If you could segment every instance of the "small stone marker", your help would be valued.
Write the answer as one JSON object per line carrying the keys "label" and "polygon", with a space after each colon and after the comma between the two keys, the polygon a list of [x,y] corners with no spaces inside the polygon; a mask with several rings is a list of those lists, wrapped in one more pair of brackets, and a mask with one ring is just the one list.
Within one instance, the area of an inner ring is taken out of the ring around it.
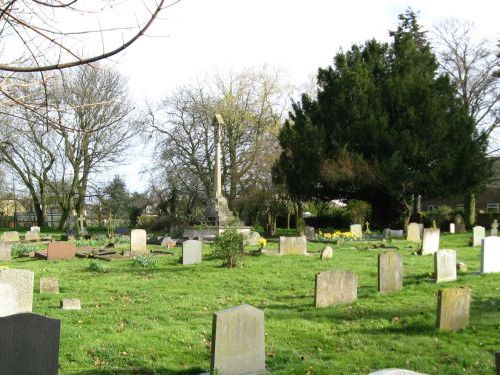
{"label": "small stone marker", "polygon": [[335,271],[327,271],[316,274],[315,287],[315,307],[325,307],[336,304],[353,303],[357,298],[357,274],[350,272],[337,270]]}
{"label": "small stone marker", "polygon": [[456,250],[443,249],[438,251],[434,255],[434,260],[435,280],[438,284],[440,282],[453,281],[457,279],[456,254]]}
{"label": "small stone marker", "polygon": [[23,269],[0,269],[0,283],[5,283],[11,285],[16,291],[17,296],[16,313],[32,312],[34,280],[34,272]]}
{"label": "small stone marker", "polygon": [[457,331],[464,328],[468,325],[469,321],[471,294],[471,288],[446,288],[438,291],[437,323],[437,328],[442,331]]}
{"label": "small stone marker", "polygon": [[383,254],[379,254],[378,259],[378,289],[381,293],[397,291],[401,290],[403,286],[403,264],[402,259],[402,255],[394,252],[388,252]]}
{"label": "small stone marker", "polygon": [[2,238],[3,241],[12,242],[18,242],[20,241],[19,234],[17,231],[6,231],[8,232],[4,232]]}
{"label": "small stone marker", "polygon": [[40,233],[40,227],[38,226],[32,226],[30,229],[31,232],[36,232]]}
{"label": "small stone marker", "polygon": [[59,294],[59,286],[58,279],[53,277],[41,277],[40,280],[40,293],[57,294]]}
{"label": "small stone marker", "polygon": [[350,227],[350,231],[354,236],[355,238],[360,239],[362,238],[362,226],[359,224],[351,224]]}
{"label": "small stone marker", "polygon": [[202,242],[198,240],[187,240],[182,243],[182,264],[184,265],[197,264],[202,262]]}
{"label": "small stone marker", "polygon": [[280,255],[307,255],[307,242],[305,236],[291,237],[280,236],[280,239],[278,253]]}
{"label": "small stone marker", "polygon": [[420,243],[421,241],[420,231],[420,227],[418,223],[408,223],[407,234],[407,239],[408,241]]}
{"label": "small stone marker", "polygon": [[41,240],[40,233],[39,231],[28,231],[27,233],[26,231],[25,238],[23,238],[27,241],[39,241]]}
{"label": "small stone marker", "polygon": [[28,313],[23,313],[0,318],[0,357],[1,373],[7,375],[58,375],[58,370],[59,345],[60,337],[60,320],[48,318],[40,315]]}
{"label": "small stone marker", "polygon": [[428,228],[424,229],[422,245],[422,255],[428,255],[433,254],[439,250],[440,234],[440,229],[436,228]]}
{"label": "small stone marker", "polygon": [[0,260],[11,260],[12,258],[11,253],[12,249],[12,245],[10,242],[0,241]]}
{"label": "small stone marker", "polygon": [[211,372],[216,372],[221,375],[237,375],[256,374],[265,372],[265,343],[264,320],[264,312],[250,305],[245,304],[214,313],[213,318],[212,339]]}
{"label": "small stone marker", "polygon": [[131,232],[130,251],[132,256],[137,255],[141,255],[146,254],[148,253],[146,244],[147,242],[146,230],[142,229],[133,229]]}
{"label": "small stone marker", "polygon": [[467,271],[467,267],[466,263],[465,263],[461,261],[457,261],[456,267],[457,271],[465,272]]}
{"label": "small stone marker", "polygon": [[482,242],[481,255],[481,273],[491,273],[500,272],[500,237],[494,237],[490,236],[484,238]]}
{"label": "small stone marker", "polygon": [[17,312],[17,294],[16,290],[12,285],[5,283],[0,283],[0,317],[16,314]]}
{"label": "small stone marker", "polygon": [[385,369],[373,372],[368,375],[427,375],[425,374],[403,369],[391,368],[389,369]]}
{"label": "small stone marker", "polygon": [[449,230],[450,234],[454,234],[455,232],[455,225],[454,223],[450,223],[449,226]]}
{"label": "small stone marker", "polygon": [[491,228],[490,235],[493,236],[498,236],[498,230],[499,224],[497,220],[498,219],[494,219],[493,223],[491,224]]}
{"label": "small stone marker", "polygon": [[473,246],[481,246],[481,242],[484,237],[485,239],[485,228],[481,226],[475,226],[473,229]]}
{"label": "small stone marker", "polygon": [[81,304],[80,299],[76,298],[66,298],[68,299],[63,299],[61,302],[61,308],[64,310],[81,310]]}
{"label": "small stone marker", "polygon": [[315,238],[315,228],[311,226],[305,226],[304,230],[304,234],[305,234],[307,240],[311,240]]}
{"label": "small stone marker", "polygon": [[327,246],[322,250],[320,258],[321,260],[325,260],[332,259],[333,257],[333,249],[329,246]]}

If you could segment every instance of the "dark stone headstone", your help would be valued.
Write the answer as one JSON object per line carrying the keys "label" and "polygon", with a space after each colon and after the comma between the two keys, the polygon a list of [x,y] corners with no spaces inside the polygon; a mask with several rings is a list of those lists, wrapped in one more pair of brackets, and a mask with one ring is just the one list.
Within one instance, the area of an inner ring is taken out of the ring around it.
{"label": "dark stone headstone", "polygon": [[129,231],[128,227],[118,227],[116,230],[116,234],[123,235],[128,235],[130,234]]}
{"label": "dark stone headstone", "polygon": [[463,233],[466,231],[465,226],[465,222],[463,216],[459,213],[457,213],[454,218],[455,229],[455,233]]}
{"label": "dark stone headstone", "polygon": [[5,375],[58,375],[58,363],[60,332],[60,320],[47,318],[36,314],[27,313],[23,313],[0,318],[0,374]]}

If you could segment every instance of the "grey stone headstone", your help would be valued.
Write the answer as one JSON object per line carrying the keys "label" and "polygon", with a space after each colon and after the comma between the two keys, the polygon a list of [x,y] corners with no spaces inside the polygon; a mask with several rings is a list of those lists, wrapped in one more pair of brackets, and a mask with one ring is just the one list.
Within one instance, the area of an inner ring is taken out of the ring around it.
{"label": "grey stone headstone", "polygon": [[402,258],[401,254],[393,252],[388,252],[383,254],[379,254],[378,259],[378,288],[379,292],[383,293],[397,291],[401,290],[403,286],[403,265]]}
{"label": "grey stone headstone", "polygon": [[184,265],[197,264],[202,262],[202,242],[197,240],[188,240],[183,242],[182,247],[182,264]]}
{"label": "grey stone headstone", "polygon": [[11,285],[16,291],[17,296],[16,313],[32,312],[34,280],[34,272],[23,269],[0,269],[0,283],[5,283]]}
{"label": "grey stone headstone", "polygon": [[454,223],[450,223],[449,226],[449,232],[452,234],[456,233],[455,232],[455,225]]}
{"label": "grey stone headstone", "polygon": [[456,233],[461,233],[465,232],[465,222],[463,216],[459,213],[457,213],[454,218],[455,230]]}
{"label": "grey stone headstone", "polygon": [[61,302],[61,308],[64,310],[80,310],[81,308],[81,304],[80,299],[76,298],[66,298],[68,299],[63,299]]}
{"label": "grey stone headstone", "polygon": [[332,259],[333,257],[333,250],[330,246],[326,246],[322,251],[320,256],[321,260],[325,260]]}
{"label": "grey stone headstone", "polygon": [[408,241],[420,243],[421,241],[420,231],[420,227],[418,223],[410,223],[408,224],[407,233],[407,239]]}
{"label": "grey stone headstone", "polygon": [[34,231],[27,231],[25,235],[25,240],[28,241],[40,241],[41,237],[40,236],[40,232]]}
{"label": "grey stone headstone", "polygon": [[439,250],[440,238],[440,229],[436,228],[429,228],[424,230],[422,245],[422,255],[428,255],[433,254]]}
{"label": "grey stone headstone", "polygon": [[11,260],[12,258],[11,254],[12,248],[12,243],[3,241],[0,241],[0,260]]}
{"label": "grey stone headstone", "polygon": [[351,224],[350,227],[350,231],[354,236],[354,237],[359,239],[362,238],[362,226],[359,224]]}
{"label": "grey stone headstone", "polygon": [[38,226],[32,226],[30,229],[31,232],[36,232],[40,233],[40,227]]}
{"label": "grey stone headstone", "polygon": [[315,228],[311,226],[305,226],[304,230],[304,234],[305,234],[307,240],[310,240],[315,238]]}
{"label": "grey stone headstone", "polygon": [[58,279],[53,277],[41,277],[40,280],[40,293],[57,294],[59,294],[59,286]]}
{"label": "grey stone headstone", "polygon": [[484,237],[485,239],[485,228],[481,226],[475,226],[473,229],[473,246],[481,246],[481,242]]}
{"label": "grey stone headstone", "polygon": [[390,229],[389,232],[389,236],[391,237],[400,238],[404,237],[404,231],[402,230],[394,230]]}
{"label": "grey stone headstone", "polygon": [[389,239],[390,237],[390,233],[391,229],[389,228],[384,228],[382,234],[384,239]]}
{"label": "grey stone headstone", "polygon": [[58,364],[60,333],[60,320],[52,319],[39,315],[28,313],[23,313],[0,318],[0,367],[0,373],[4,375],[58,375]]}
{"label": "grey stone headstone", "polygon": [[389,369],[385,369],[373,372],[368,375],[427,375],[425,374],[403,369],[391,368]]}
{"label": "grey stone headstone", "polygon": [[265,372],[265,343],[264,320],[264,312],[250,305],[245,304],[214,313],[213,317],[211,371],[223,375],[237,375],[256,374]]}
{"label": "grey stone headstone", "polygon": [[3,241],[14,242],[19,242],[20,238],[19,237],[19,233],[16,231],[8,231],[3,233],[2,238]]}
{"label": "grey stone headstone", "polygon": [[334,271],[327,271],[316,274],[315,291],[315,307],[325,307],[336,304],[353,303],[357,298],[357,274],[350,272],[338,270]]}
{"label": "grey stone headstone", "polygon": [[455,250],[447,249],[438,250],[434,255],[435,280],[437,283],[442,282],[453,281],[457,279],[457,269],[456,265],[457,261],[456,252]]}
{"label": "grey stone headstone", "polygon": [[0,283],[0,317],[16,314],[17,312],[17,291],[12,285],[4,283]]}
{"label": "grey stone headstone", "polygon": [[442,331],[457,331],[463,329],[468,325],[469,321],[471,294],[471,288],[446,288],[438,291],[437,324],[437,328]]}
{"label": "grey stone headstone", "polygon": [[500,272],[500,237],[488,236],[490,237],[486,237],[482,240],[481,257],[481,273],[493,273]]}
{"label": "grey stone headstone", "polygon": [[494,220],[491,225],[491,229],[490,234],[492,236],[498,236],[498,230],[499,224],[497,220],[498,219],[494,219]]}
{"label": "grey stone headstone", "polygon": [[246,245],[255,246],[255,245],[259,245],[259,241],[261,238],[260,234],[258,232],[254,231],[250,231],[246,237],[245,242]]}
{"label": "grey stone headstone", "polygon": [[288,237],[280,236],[279,248],[278,253],[280,255],[307,255],[307,241],[305,236],[292,237]]}
{"label": "grey stone headstone", "polygon": [[129,233],[129,228],[127,227],[118,227],[116,230],[116,234],[123,235],[128,235]]}
{"label": "grey stone headstone", "polygon": [[131,255],[137,255],[146,254],[148,253],[146,243],[147,243],[147,239],[146,232],[144,229],[132,229],[130,237],[131,235],[130,247]]}

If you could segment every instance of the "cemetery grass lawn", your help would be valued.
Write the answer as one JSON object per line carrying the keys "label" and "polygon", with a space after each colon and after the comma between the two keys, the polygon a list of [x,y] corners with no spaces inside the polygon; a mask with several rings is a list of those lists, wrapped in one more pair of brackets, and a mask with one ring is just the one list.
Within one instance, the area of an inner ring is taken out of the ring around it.
{"label": "cemetery grass lawn", "polygon": [[[51,262],[22,258],[0,263],[13,268],[26,268],[35,271],[34,312],[62,320],[59,374],[198,374],[210,367],[210,346],[213,312],[245,303],[264,310],[266,322],[266,363],[270,374],[365,374],[381,368],[398,367],[430,374],[492,374],[494,370],[494,351],[500,350],[500,274],[477,275],[480,261],[480,249],[467,246],[470,234],[442,235],[441,248],[457,249],[457,258],[468,265],[468,273],[459,275],[459,281],[436,285],[431,281],[434,257],[410,255],[413,245],[405,240],[385,244],[397,246],[404,263],[404,288],[402,292],[382,295],[377,292],[377,254],[387,250],[373,249],[370,243],[348,243],[339,248],[335,245],[333,260],[320,261],[318,252],[325,244],[309,243],[309,251],[317,253],[310,256],[245,256],[243,268],[227,269],[220,267],[221,260],[210,258],[210,247],[204,247],[205,257],[201,265],[183,266],[177,263],[178,256],[160,256],[156,268],[146,269],[132,266],[132,260],[104,262],[110,272],[103,273],[88,271],[89,259]],[[440,288],[466,286],[472,287],[471,321],[468,328],[458,333],[440,333],[435,330],[437,293]],[[359,275],[358,299],[356,303],[319,309],[314,307],[314,279],[317,272],[334,269],[353,271]],[[38,289],[40,276],[58,276],[61,293],[57,295],[40,295]],[[82,311],[62,311],[59,307],[60,299],[81,298]],[[277,247],[276,243],[268,243],[269,248]]]}

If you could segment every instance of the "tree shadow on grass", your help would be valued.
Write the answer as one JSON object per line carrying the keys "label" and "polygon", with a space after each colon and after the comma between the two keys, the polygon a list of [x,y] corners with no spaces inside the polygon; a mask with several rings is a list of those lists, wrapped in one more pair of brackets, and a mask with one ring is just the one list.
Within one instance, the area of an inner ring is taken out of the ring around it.
{"label": "tree shadow on grass", "polygon": [[427,284],[433,284],[434,280],[432,276],[428,273],[425,273],[421,274],[405,276],[403,280],[403,284],[406,286],[412,285]]}
{"label": "tree shadow on grass", "polygon": [[175,370],[162,368],[158,369],[142,368],[116,369],[97,369],[87,370],[73,374],[76,375],[128,375],[132,374],[145,375],[198,375],[203,373],[207,373],[207,370],[198,367],[194,367],[194,368],[182,370]]}

